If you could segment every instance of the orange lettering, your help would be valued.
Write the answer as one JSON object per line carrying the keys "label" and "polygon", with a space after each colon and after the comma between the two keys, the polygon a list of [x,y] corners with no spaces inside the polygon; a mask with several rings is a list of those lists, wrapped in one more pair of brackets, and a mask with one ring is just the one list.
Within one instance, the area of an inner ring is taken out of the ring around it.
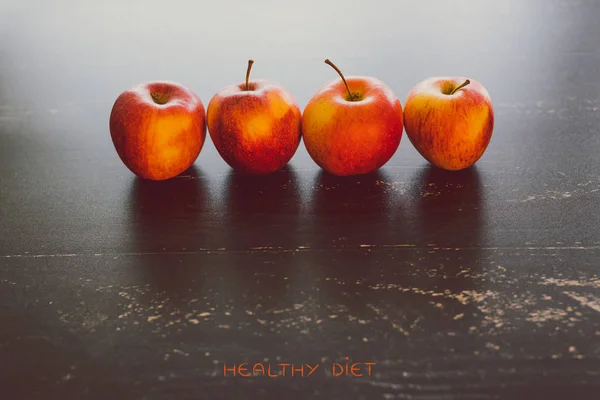
{"label": "orange lettering", "polygon": [[[342,365],[338,363],[333,363],[332,368],[332,372],[333,376],[340,376],[343,374],[344,370]],[[340,367],[340,372],[338,373],[336,373],[336,367]]]}
{"label": "orange lettering", "polygon": [[269,363],[268,368],[268,376],[271,377],[277,377],[280,375],[276,374],[271,374],[271,366]]}
{"label": "orange lettering", "polygon": [[282,376],[286,376],[285,374],[286,368],[284,367],[291,365],[289,364],[279,364],[277,365],[282,367]]}
{"label": "orange lettering", "polygon": [[295,376],[295,372],[300,372],[300,376],[304,376],[304,365],[300,365],[302,366],[299,368],[295,368],[292,364],[291,371],[292,376]]}
{"label": "orange lettering", "polygon": [[308,364],[305,365],[310,369],[310,371],[307,376],[310,376],[319,366],[319,364],[317,364],[313,367],[312,367]]}
{"label": "orange lettering", "polygon": [[233,372],[233,376],[237,375],[236,374],[236,368],[234,363],[234,366],[232,368],[228,369],[226,366],[226,364],[224,364],[224,376],[227,376],[227,371]]}
{"label": "orange lettering", "polygon": [[361,373],[359,374],[355,372],[355,369],[358,369],[360,371],[359,363],[354,363],[356,364],[352,364],[351,368],[351,372],[353,376],[363,376],[363,374]]}
{"label": "orange lettering", "polygon": [[248,373],[247,372],[247,366],[246,368],[247,363],[242,363],[238,368],[238,372],[240,376],[242,376],[247,377],[251,375]]}
{"label": "orange lettering", "polygon": [[[349,375],[348,364],[348,362],[346,362],[345,369],[345,374],[346,376]],[[347,360],[349,360],[349,357],[344,358]]]}
{"label": "orange lettering", "polygon": [[[264,367],[262,363],[255,363],[253,367],[253,373],[255,376],[259,374],[258,373],[260,370],[260,374],[264,376],[265,374],[265,372]],[[259,367],[261,368],[258,368]]]}

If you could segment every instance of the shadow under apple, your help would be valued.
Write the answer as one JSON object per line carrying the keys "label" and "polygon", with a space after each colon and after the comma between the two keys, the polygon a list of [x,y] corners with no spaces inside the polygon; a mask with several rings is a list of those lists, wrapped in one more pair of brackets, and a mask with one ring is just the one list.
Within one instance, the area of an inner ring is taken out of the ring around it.
{"label": "shadow under apple", "polygon": [[[313,194],[312,229],[314,251],[307,264],[311,276],[319,288],[319,299],[330,309],[321,311],[319,317],[327,318],[329,313],[346,320],[350,331],[360,331],[361,322],[367,324],[373,339],[385,340],[393,347],[402,348],[412,335],[440,337],[440,349],[456,345],[444,344],[448,332],[468,333],[474,319],[481,318],[475,305],[461,303],[452,295],[477,289],[473,278],[481,264],[481,251],[484,218],[482,212],[483,187],[476,169],[449,173],[430,167],[418,173],[401,196],[405,197],[401,202],[395,198],[398,194],[382,171],[367,177],[357,177],[342,179],[323,174],[318,177]],[[339,335],[338,339],[343,341],[344,335],[335,324],[330,324],[328,335]],[[435,250],[433,244],[440,247],[461,246],[461,251]],[[463,273],[470,267],[469,273]]]}
{"label": "shadow under apple", "polygon": [[[381,276],[391,274],[389,254],[380,252],[379,246],[387,241],[393,222],[389,215],[392,211],[394,194],[390,180],[385,171],[379,169],[369,174],[353,176],[340,177],[321,171],[315,179],[311,195],[310,221],[308,239],[308,246],[312,249],[306,256],[305,264],[306,274],[310,276],[319,288],[321,303],[338,305],[352,315],[357,316],[369,314],[366,297],[372,293],[363,283],[379,280]],[[324,310],[326,314],[336,310]]]}
{"label": "shadow under apple", "polygon": [[206,225],[204,215],[209,199],[206,192],[205,182],[201,172],[193,166],[177,177],[163,181],[154,181],[135,178],[132,183],[129,202],[130,230],[133,236],[131,252],[136,253],[136,272],[142,275],[142,279],[155,291],[179,295],[187,290],[201,274],[202,265],[189,265],[185,254],[206,247],[205,241],[209,234],[209,229]]}
{"label": "shadow under apple", "polygon": [[354,176],[340,177],[321,171],[314,182],[311,197],[312,242],[317,248],[356,247],[362,245],[376,243],[385,238],[386,230],[389,220],[391,192],[388,185],[388,178],[384,171],[378,170],[369,174]]}
{"label": "shadow under apple", "polygon": [[227,178],[224,188],[223,218],[218,233],[218,241],[224,250],[221,254],[223,271],[229,278],[229,286],[227,290],[232,294],[231,301],[234,306],[252,310],[258,305],[263,308],[280,307],[289,300],[289,278],[294,275],[296,257],[292,253],[300,245],[297,235],[299,220],[300,200],[296,174],[289,164],[279,171],[266,175],[253,175],[243,174],[232,171]]}
{"label": "shadow under apple", "polygon": [[[477,308],[471,304],[466,306],[452,297],[463,292],[470,292],[478,289],[474,277],[481,271],[483,252],[485,227],[484,204],[484,189],[479,172],[475,166],[459,171],[448,171],[429,165],[417,174],[410,188],[410,206],[406,211],[404,220],[411,221],[410,226],[413,233],[413,244],[417,250],[410,252],[410,257],[405,260],[413,265],[411,276],[407,278],[406,284],[425,292],[448,293],[450,295],[437,297],[434,302],[440,310],[432,310],[431,306],[423,305],[422,312],[432,316],[424,319],[428,325],[421,328],[427,331],[444,331],[448,329],[469,328],[477,317]],[[453,319],[458,315],[464,315],[458,322]]]}
{"label": "shadow under apple", "polygon": [[255,248],[279,247],[290,248],[296,245],[295,237],[299,208],[299,194],[296,179],[296,175],[292,167],[288,165],[279,171],[266,175],[249,175],[234,172],[230,173],[225,184],[224,208],[226,215],[222,228],[224,236],[220,240],[222,246],[229,249],[244,250]]}
{"label": "shadow under apple", "polygon": [[482,214],[483,187],[479,173],[476,166],[458,171],[446,171],[430,165],[417,175],[410,190],[413,197],[414,213],[418,224],[416,228],[415,244],[421,246],[448,247],[476,247],[481,245],[482,240],[484,220]]}

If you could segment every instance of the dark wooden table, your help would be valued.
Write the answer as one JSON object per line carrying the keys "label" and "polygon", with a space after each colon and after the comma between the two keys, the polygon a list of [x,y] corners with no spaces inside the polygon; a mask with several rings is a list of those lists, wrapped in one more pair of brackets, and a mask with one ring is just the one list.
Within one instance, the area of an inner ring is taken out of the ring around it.
{"label": "dark wooden table", "polygon": [[[266,1],[158,2],[7,1],[0,6],[0,394],[3,399],[489,399],[593,399],[600,393],[600,2],[587,0],[473,1],[284,2]],[[316,89],[338,75],[322,61],[329,56],[348,75],[370,75],[385,81],[403,102],[409,90],[422,79],[438,75],[464,75],[481,81],[493,96],[497,124],[488,150],[474,168],[449,174],[428,166],[404,136],[397,154],[383,169],[369,176],[341,179],[321,173],[302,145],[287,169],[266,177],[251,178],[232,173],[208,141],[193,168],[174,180],[159,183],[137,180],[118,159],[108,133],[108,115],[119,92],[146,80],[168,79],[189,85],[207,105],[210,97],[226,84],[242,81],[249,56],[257,60],[252,75],[284,83],[303,108]],[[320,364],[312,376],[246,377],[224,375],[224,368],[244,363],[270,365],[274,374],[280,364]],[[332,376],[332,364],[347,361],[361,366],[363,376]]]}

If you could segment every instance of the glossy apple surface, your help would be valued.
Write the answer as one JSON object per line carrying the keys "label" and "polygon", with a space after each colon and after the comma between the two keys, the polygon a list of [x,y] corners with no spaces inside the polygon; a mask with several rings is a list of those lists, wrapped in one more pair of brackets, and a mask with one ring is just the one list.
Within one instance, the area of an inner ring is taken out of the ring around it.
{"label": "glossy apple surface", "polygon": [[221,90],[210,100],[207,110],[207,123],[210,136],[218,152],[228,165],[239,172],[258,175],[273,173],[286,165],[297,151],[301,138],[301,112],[293,97],[282,85],[266,79],[248,80],[251,64],[250,62],[246,82],[227,86]]}
{"label": "glossy apple surface", "polygon": [[112,141],[121,160],[133,173],[142,178],[152,180],[163,180],[175,177],[190,167],[196,160],[204,144],[206,135],[205,109],[201,100],[195,93],[185,86],[177,83],[165,81],[157,81],[140,84],[120,94],[114,104],[111,112],[109,125]]}
{"label": "glossy apple surface", "polygon": [[463,77],[434,77],[422,81],[413,88],[407,97],[404,110],[404,118],[406,133],[410,141],[420,154],[433,165],[446,170],[460,170],[470,167],[482,157],[491,139],[494,125],[494,113],[489,93],[479,82]]}
{"label": "glossy apple surface", "polygon": [[[348,87],[341,78],[326,84],[315,93],[308,103],[303,113],[302,120],[303,140],[308,152],[317,165],[330,174],[342,176],[366,174],[382,167],[395,153],[400,143],[403,130],[403,116],[401,103],[389,87],[379,80],[371,77],[345,77]],[[349,87],[352,97],[348,93]]]}

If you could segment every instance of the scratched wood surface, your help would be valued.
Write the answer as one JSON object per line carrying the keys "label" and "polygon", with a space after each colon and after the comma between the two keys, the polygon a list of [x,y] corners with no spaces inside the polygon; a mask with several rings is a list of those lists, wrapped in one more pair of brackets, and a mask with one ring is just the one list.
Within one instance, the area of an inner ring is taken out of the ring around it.
{"label": "scratched wood surface", "polygon": [[[8,0],[0,4],[0,388],[3,399],[248,399],[263,398],[382,399],[593,399],[600,389],[600,41],[600,2],[586,0],[419,2],[408,1],[352,2],[215,2],[52,2]],[[206,103],[220,87],[242,80],[249,56],[257,60],[252,75],[280,81],[293,93],[302,109],[319,85],[337,76],[322,60],[330,57],[348,75],[373,75],[389,84],[401,100],[419,80],[436,75],[465,75],[481,81],[491,93],[496,112],[496,126],[490,147],[475,168],[450,174],[429,167],[404,136],[397,154],[382,170],[368,176],[342,179],[322,174],[301,146],[287,169],[267,177],[249,178],[231,172],[209,140],[193,168],[168,183],[138,181],[119,161],[108,134],[108,116],[115,97],[129,86],[146,80],[169,79],[189,85]],[[245,363],[281,370],[280,364],[320,366],[309,376],[224,376],[224,368]],[[365,362],[373,363],[370,375],[332,376],[332,364],[350,362],[365,370]]]}

